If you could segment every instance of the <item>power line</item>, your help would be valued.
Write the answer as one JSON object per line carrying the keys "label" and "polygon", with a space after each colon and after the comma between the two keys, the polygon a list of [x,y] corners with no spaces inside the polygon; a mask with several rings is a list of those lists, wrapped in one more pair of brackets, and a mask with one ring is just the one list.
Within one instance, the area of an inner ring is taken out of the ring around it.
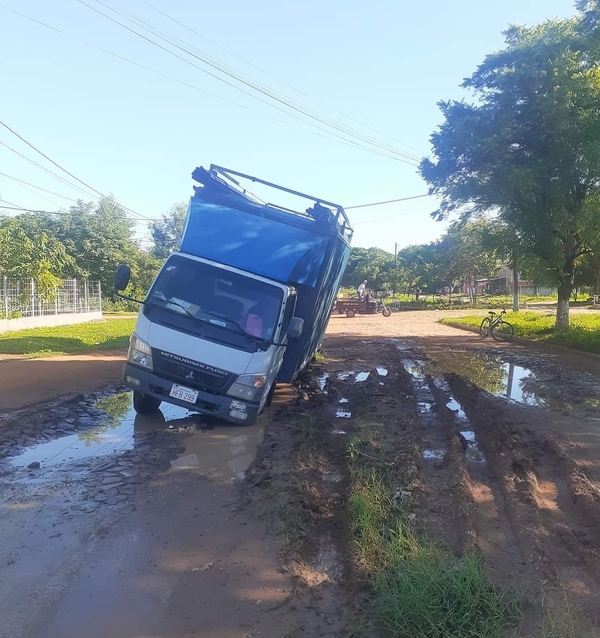
{"label": "power line", "polygon": [[344,209],[348,210],[369,207],[382,205],[406,201],[431,196],[428,194],[424,194],[420,195],[390,200],[377,202],[358,205],[350,206],[345,206]]}
{"label": "power line", "polygon": [[[161,72],[115,52],[73,35],[46,23],[1,4],[0,7],[12,13],[64,36],[84,44],[140,68],[217,99],[299,130],[327,140],[343,144],[347,146],[361,150],[366,150],[374,154],[384,157],[388,157],[388,155],[363,146],[340,136],[336,137],[316,132],[315,130],[304,128],[287,121],[257,110],[251,107],[211,92],[197,86]],[[328,130],[311,122],[306,122],[295,114],[287,112],[283,109],[273,105],[266,101],[254,96],[238,87],[234,87],[250,97],[293,118],[328,134]],[[199,70],[206,73],[203,69],[163,47],[156,45],[168,53]]]}
{"label": "power line", "polygon": [[225,52],[249,66],[268,76],[300,94],[344,117],[382,136],[386,137],[406,147],[411,149],[424,156],[427,155],[418,149],[392,137],[330,106],[307,93],[290,84],[233,52],[196,31],[187,25],[174,18],[170,15],[145,0],[139,0],[144,4],[168,19],[209,43]]}
{"label": "power line", "polygon": [[[304,107],[295,106],[269,89],[263,88],[224,68],[222,64],[207,59],[206,54],[198,55],[162,36],[154,29],[141,26],[177,49],[241,83],[277,102],[312,119],[376,147],[388,153],[387,158],[413,165],[417,164],[421,159],[396,150],[377,141],[373,142],[362,134],[339,124],[326,121],[321,117],[310,112]],[[258,98],[218,75],[194,64],[151,39],[87,3],[83,0],[76,0],[81,4],[112,22],[171,55],[198,69],[202,72],[256,99]],[[100,0],[94,0],[99,4],[127,19],[123,14],[107,5]],[[339,133],[333,133],[336,137],[340,137]],[[374,150],[364,146],[364,150]],[[342,137],[343,141],[349,141]],[[267,102],[270,106],[275,107]]]}
{"label": "power line", "polygon": [[359,222],[353,222],[353,226],[379,222],[399,217],[404,216],[432,208],[430,206],[426,206],[417,209],[413,209],[408,211],[405,211],[381,218],[371,219]]}
{"label": "power line", "polygon": [[[136,23],[143,28],[175,46],[173,39],[191,48],[200,54],[200,59],[206,64],[263,93],[276,100],[281,98],[288,107],[297,109],[311,118],[316,114],[319,121],[323,121],[322,116],[299,102],[249,77],[245,76],[235,69],[194,46],[184,40],[138,16],[112,0],[112,4],[120,7],[121,11],[114,9],[101,0],[94,0],[99,4],[119,15]],[[366,136],[359,131],[339,122],[331,119],[326,123],[330,126],[349,134],[360,137],[363,141],[404,157],[418,162],[421,158],[397,149],[393,146],[382,142],[370,136]],[[193,55],[189,50],[184,49],[189,55]],[[165,34],[167,38],[162,37],[160,33]],[[290,100],[295,103],[290,105]]]}
{"label": "power line", "polygon": [[21,153],[5,143],[0,141],[0,145],[6,148],[28,162],[32,164],[64,184],[77,191],[78,191],[87,197],[93,198],[96,197],[80,187],[70,182],[64,178],[51,171],[42,165]]}
{"label": "power line", "polygon": [[62,198],[72,202],[76,202],[77,200],[60,194],[55,192],[30,183],[7,174],[0,172],[0,176],[10,179],[18,183],[32,187],[42,191]]}
{"label": "power line", "polygon": [[[4,122],[0,119],[0,124],[28,146],[52,164],[81,184],[104,199],[109,199],[108,197],[79,178],[53,160],[18,133]],[[152,219],[133,210],[121,205],[123,209],[141,218],[152,221]]]}
{"label": "power line", "polygon": [[[38,214],[57,215],[61,215],[68,216],[72,214],[71,211],[66,210],[58,211],[52,211],[33,209],[16,205],[1,198],[0,200],[6,203],[12,205],[6,206],[0,205],[0,209],[5,210],[11,210],[21,212],[33,213]],[[145,220],[134,219],[129,217],[125,217],[130,221],[137,223],[145,223]]]}

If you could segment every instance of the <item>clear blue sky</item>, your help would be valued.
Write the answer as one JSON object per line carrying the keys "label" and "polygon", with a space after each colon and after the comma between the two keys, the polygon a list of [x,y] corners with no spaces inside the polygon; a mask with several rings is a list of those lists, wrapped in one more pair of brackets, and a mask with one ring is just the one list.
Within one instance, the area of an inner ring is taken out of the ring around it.
{"label": "clear blue sky", "polygon": [[[102,193],[113,193],[121,204],[152,218],[191,195],[193,167],[217,163],[349,206],[425,193],[426,187],[413,166],[309,133],[311,120],[300,121],[222,83],[98,15],[77,0],[0,0],[1,4],[206,91],[255,109],[249,111],[152,73],[66,37],[0,8],[0,57],[2,61],[0,118],[50,157]],[[160,15],[142,0],[100,0],[120,11],[129,11],[252,78],[309,107],[325,118],[338,121],[407,153],[421,156],[429,152],[429,135],[440,122],[438,100],[463,97],[459,85],[490,52],[502,47],[501,31],[514,22],[529,24],[574,14],[573,0],[432,0],[420,3],[413,0],[271,0],[212,2],[205,0],[151,0],[147,1],[229,51],[307,94],[303,95]],[[348,212],[356,228],[354,246],[378,246],[387,250],[437,238],[445,226],[428,219],[436,204],[430,198]],[[74,199],[83,196],[0,145],[0,171]],[[70,201],[42,192],[45,199],[0,175],[0,198],[25,207],[54,210]],[[57,170],[1,126],[0,141],[52,169]],[[102,6],[97,0],[83,0],[166,46],[173,48]],[[314,101],[311,97],[385,134],[381,136]],[[178,54],[202,67],[202,63],[177,50]],[[266,116],[290,121],[297,129]],[[148,235],[144,225],[139,225],[140,236]]]}

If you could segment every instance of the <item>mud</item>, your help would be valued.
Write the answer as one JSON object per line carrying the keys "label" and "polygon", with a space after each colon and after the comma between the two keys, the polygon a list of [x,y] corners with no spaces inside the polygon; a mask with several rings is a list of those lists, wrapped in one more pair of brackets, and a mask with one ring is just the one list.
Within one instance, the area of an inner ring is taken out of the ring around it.
{"label": "mud", "polygon": [[369,624],[368,579],[349,540],[347,512],[349,448],[358,437],[377,439],[378,456],[395,483],[395,498],[410,502],[418,526],[449,552],[479,551],[496,582],[517,592],[525,604],[522,637],[542,637],[544,611],[562,619],[566,608],[576,611],[577,635],[599,635],[591,628],[600,608],[600,387],[597,362],[544,348],[483,342],[478,336],[434,323],[441,313],[398,313],[389,317],[333,317],[324,347],[327,362],[314,365],[295,387],[278,388],[273,405],[249,428],[208,421],[167,405],[159,415],[143,417],[133,415],[130,396],[118,387],[0,416],[0,637],[5,638],[88,638],[278,636],[342,638],[361,627],[365,636],[379,635]]}

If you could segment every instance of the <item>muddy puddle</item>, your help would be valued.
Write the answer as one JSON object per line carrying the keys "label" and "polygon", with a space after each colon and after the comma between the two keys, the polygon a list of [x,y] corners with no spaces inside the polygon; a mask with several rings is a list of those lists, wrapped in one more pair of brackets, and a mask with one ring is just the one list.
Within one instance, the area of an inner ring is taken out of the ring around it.
{"label": "muddy puddle", "polygon": [[152,415],[137,415],[133,409],[131,393],[119,393],[99,399],[95,405],[99,415],[95,419],[99,425],[77,432],[60,435],[62,431],[58,425],[53,440],[26,447],[23,452],[7,460],[10,468],[19,470],[26,469],[50,469],[80,465],[82,461],[90,460],[93,466],[112,458],[121,458],[126,453],[143,456],[147,449],[148,437],[158,432],[188,432],[189,436],[185,440],[185,451],[170,463],[172,470],[190,470],[224,479],[242,479],[246,470],[252,461],[263,437],[262,417],[251,427],[233,426],[223,422],[209,422],[198,415],[180,407],[164,403],[159,413]]}
{"label": "muddy puddle", "polygon": [[559,405],[564,402],[551,391],[543,375],[525,366],[504,359],[496,355],[484,352],[479,353],[455,351],[451,353],[442,353],[436,354],[436,361],[432,366],[431,374],[437,375],[450,372],[461,376],[490,394],[523,404],[538,407],[548,407],[552,404]]}

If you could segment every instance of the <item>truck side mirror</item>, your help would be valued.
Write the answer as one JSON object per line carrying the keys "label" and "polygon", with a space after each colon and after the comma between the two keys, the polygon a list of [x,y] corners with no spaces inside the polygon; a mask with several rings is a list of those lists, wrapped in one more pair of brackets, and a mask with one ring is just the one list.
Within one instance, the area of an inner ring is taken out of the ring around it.
{"label": "truck side mirror", "polygon": [[130,265],[122,264],[118,266],[114,281],[115,289],[118,292],[122,291],[126,289],[129,283],[131,275]]}
{"label": "truck side mirror", "polygon": [[287,332],[287,336],[290,341],[296,340],[302,335],[304,326],[304,320],[299,317],[293,317],[290,322]]}

